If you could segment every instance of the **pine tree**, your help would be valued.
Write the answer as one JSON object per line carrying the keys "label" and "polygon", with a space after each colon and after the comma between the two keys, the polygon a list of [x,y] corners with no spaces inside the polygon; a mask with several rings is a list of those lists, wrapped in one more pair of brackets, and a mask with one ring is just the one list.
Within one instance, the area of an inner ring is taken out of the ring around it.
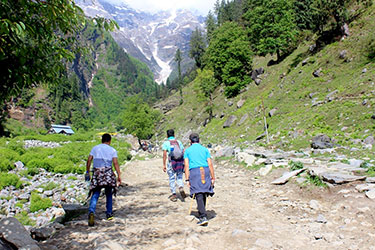
{"label": "pine tree", "polygon": [[206,45],[203,35],[201,30],[197,27],[193,32],[191,37],[190,44],[190,49],[189,54],[190,58],[194,59],[197,67],[200,68],[202,67],[202,58],[205,51]]}

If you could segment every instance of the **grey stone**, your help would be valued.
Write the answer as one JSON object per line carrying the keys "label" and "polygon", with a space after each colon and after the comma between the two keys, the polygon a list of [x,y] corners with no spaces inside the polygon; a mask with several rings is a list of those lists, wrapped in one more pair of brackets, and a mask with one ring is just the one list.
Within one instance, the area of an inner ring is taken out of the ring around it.
{"label": "grey stone", "polygon": [[14,166],[18,169],[23,169],[24,168],[24,164],[20,161],[18,161],[14,163]]}
{"label": "grey stone", "polygon": [[350,32],[349,27],[347,23],[344,23],[341,28],[342,34],[347,37],[348,36],[350,36]]}
{"label": "grey stone", "polygon": [[339,173],[322,173],[321,176],[324,181],[335,184],[342,184],[350,182],[363,180],[366,179],[366,176],[357,176]]}
{"label": "grey stone", "polygon": [[340,60],[341,59],[345,59],[347,55],[347,50],[342,50],[339,55]]}
{"label": "grey stone", "polygon": [[69,220],[69,219],[77,217],[82,214],[84,214],[88,212],[88,207],[78,204],[65,204],[64,203],[63,208],[65,212],[65,219]]}
{"label": "grey stone", "polygon": [[331,140],[327,135],[319,135],[312,138],[312,140],[311,147],[315,149],[321,149],[332,148],[334,145]]}
{"label": "grey stone", "polygon": [[269,114],[269,118],[270,117],[274,116],[277,110],[275,107],[274,109],[270,110],[268,116]]}
{"label": "grey stone", "polygon": [[322,69],[320,68],[318,69],[313,72],[313,76],[316,77],[320,77],[321,75],[321,73]]}
{"label": "grey stone", "polygon": [[326,222],[327,224],[327,221],[325,217],[321,214],[319,214],[316,220],[316,222],[325,224]]}
{"label": "grey stone", "polygon": [[305,66],[308,62],[309,58],[308,58],[304,60],[303,60],[301,64],[303,66]]}
{"label": "grey stone", "polygon": [[248,119],[249,115],[247,114],[246,114],[242,116],[238,124],[240,126],[241,125]]}
{"label": "grey stone", "polygon": [[350,166],[357,168],[359,168],[364,161],[363,160],[353,159],[349,159]]}
{"label": "grey stone", "polygon": [[269,173],[270,173],[272,169],[272,165],[268,165],[259,169],[259,173],[261,176],[265,176]]}
{"label": "grey stone", "polygon": [[287,172],[283,174],[283,176],[277,179],[272,182],[271,183],[271,184],[278,185],[284,184],[289,181],[290,178],[297,175],[302,172],[306,170],[304,168],[302,169],[298,169],[294,171],[290,172]]}
{"label": "grey stone", "polygon": [[30,231],[32,238],[38,241],[40,241],[45,240],[49,238],[56,232],[55,228],[54,228],[50,226],[45,226],[47,227],[36,228],[32,228]]}
{"label": "grey stone", "polygon": [[216,157],[230,157],[234,155],[234,149],[231,147],[227,147],[225,148],[224,148],[220,150],[216,153]]}
{"label": "grey stone", "polygon": [[240,108],[244,105],[245,101],[246,100],[242,99],[238,101],[237,104],[237,108]]}
{"label": "grey stone", "polygon": [[375,177],[367,177],[366,180],[367,183],[375,183]]}
{"label": "grey stone", "polygon": [[375,140],[373,136],[367,136],[369,137],[365,138],[363,142],[366,144],[373,145],[375,145]]}
{"label": "grey stone", "polygon": [[326,100],[330,102],[331,101],[333,100],[333,96],[337,93],[338,93],[338,90],[334,90],[336,91],[333,91],[326,95]]}
{"label": "grey stone", "polygon": [[231,115],[225,122],[223,126],[223,128],[228,128],[234,124],[234,123],[237,119],[237,117],[233,115]]}
{"label": "grey stone", "polygon": [[367,197],[371,199],[375,199],[375,189],[372,189],[370,190],[365,193]]}
{"label": "grey stone", "polygon": [[48,196],[48,197],[53,195],[55,193],[51,190],[48,190],[43,193],[47,196]]}
{"label": "grey stone", "polygon": [[261,82],[262,81],[258,78],[254,80],[255,84],[258,86],[259,86]]}
{"label": "grey stone", "polygon": [[233,102],[231,101],[230,100],[227,104],[229,107],[233,105]]}
{"label": "grey stone", "polygon": [[367,72],[367,68],[364,68],[362,71],[362,73],[366,73]]}
{"label": "grey stone", "polygon": [[29,233],[24,227],[16,218],[12,217],[7,217],[9,218],[2,219],[0,222],[0,235],[1,233],[3,239],[15,246],[18,249],[25,249],[36,250],[41,249],[31,237]]}
{"label": "grey stone", "polygon": [[375,189],[375,184],[368,184],[364,183],[366,184],[360,184],[356,185],[355,189],[360,192],[363,192],[368,191],[372,189]]}
{"label": "grey stone", "polygon": [[310,208],[314,210],[318,210],[321,209],[321,205],[318,201],[314,200],[310,200],[309,205]]}

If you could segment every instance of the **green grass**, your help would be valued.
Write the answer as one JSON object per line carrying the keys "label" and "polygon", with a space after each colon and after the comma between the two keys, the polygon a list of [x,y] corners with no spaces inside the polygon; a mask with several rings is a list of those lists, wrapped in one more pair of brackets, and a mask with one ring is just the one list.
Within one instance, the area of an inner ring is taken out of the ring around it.
{"label": "green grass", "polygon": [[22,211],[22,212],[15,215],[15,218],[23,225],[36,226],[36,221],[32,220],[28,214],[27,211]]}
{"label": "green grass", "polygon": [[328,186],[327,184],[322,181],[319,177],[310,175],[308,174],[306,178],[306,183],[308,183],[318,187],[322,187],[327,188]]}
{"label": "green grass", "polygon": [[43,198],[36,193],[32,193],[31,195],[30,206],[30,212],[35,212],[41,210],[45,210],[50,207],[52,207],[52,200],[49,198]]}

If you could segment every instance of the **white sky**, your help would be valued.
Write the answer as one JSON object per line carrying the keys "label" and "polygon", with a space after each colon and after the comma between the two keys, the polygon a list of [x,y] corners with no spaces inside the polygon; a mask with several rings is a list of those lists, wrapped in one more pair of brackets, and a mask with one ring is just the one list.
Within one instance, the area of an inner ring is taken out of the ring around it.
{"label": "white sky", "polygon": [[120,2],[124,2],[131,6],[132,8],[146,11],[153,12],[161,10],[178,9],[194,9],[198,11],[202,15],[206,16],[209,10],[213,11],[215,0],[108,0],[106,1],[118,3]]}

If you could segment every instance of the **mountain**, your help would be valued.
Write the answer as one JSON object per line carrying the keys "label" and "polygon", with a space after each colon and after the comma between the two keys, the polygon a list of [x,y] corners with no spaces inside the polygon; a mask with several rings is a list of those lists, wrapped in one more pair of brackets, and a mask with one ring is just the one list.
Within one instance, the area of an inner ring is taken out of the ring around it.
{"label": "mountain", "polygon": [[92,17],[99,16],[115,20],[120,25],[120,30],[113,32],[112,35],[117,43],[128,53],[132,56],[147,64],[155,76],[155,80],[159,83],[165,82],[172,71],[176,68],[176,64],[174,60],[175,52],[179,48],[183,55],[183,69],[187,69],[189,65],[193,65],[193,61],[188,56],[190,38],[192,31],[198,27],[203,29],[204,25],[204,18],[196,15],[187,10],[167,11],[163,11],[153,14],[133,9],[125,4],[114,4],[101,0],[86,1],[82,0],[75,1],[84,11],[86,15]]}

